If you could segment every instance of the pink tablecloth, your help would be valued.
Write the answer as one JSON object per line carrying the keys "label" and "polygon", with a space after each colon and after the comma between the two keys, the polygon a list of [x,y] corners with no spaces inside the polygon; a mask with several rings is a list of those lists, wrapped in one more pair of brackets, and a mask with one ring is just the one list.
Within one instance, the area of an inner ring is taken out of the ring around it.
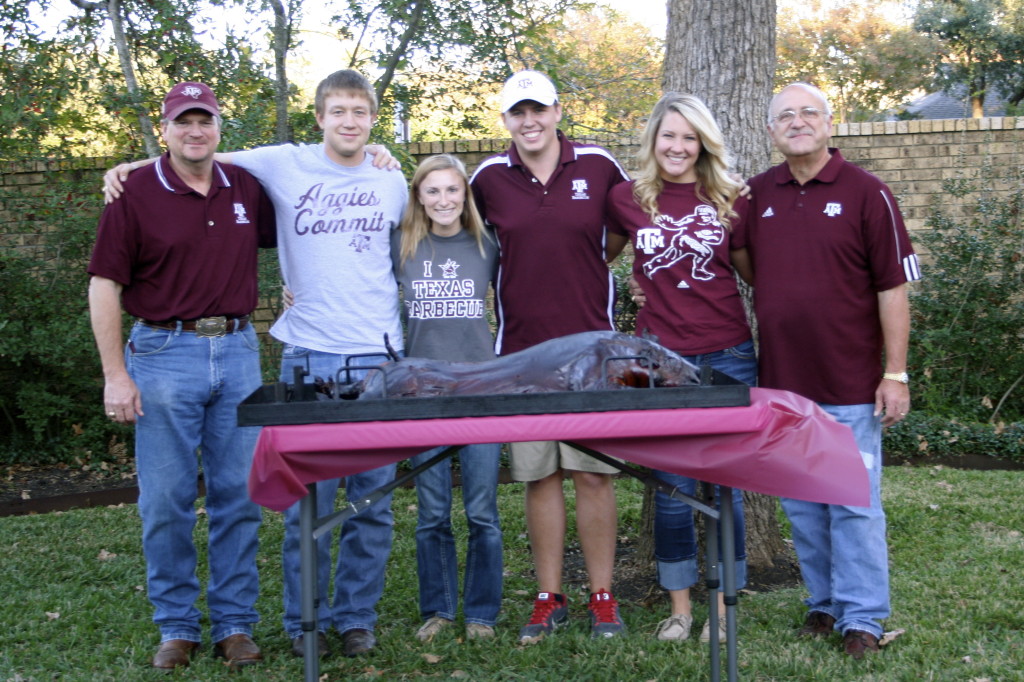
{"label": "pink tablecloth", "polygon": [[346,476],[407,458],[434,446],[539,440],[571,440],[598,451],[645,466],[673,472],[701,480],[756,492],[832,504],[863,506],[869,502],[869,479],[850,429],[835,422],[813,402],[786,391],[753,388],[750,407],[699,408],[365,422],[264,427],[259,438],[248,485],[253,501],[280,512],[308,493],[305,485],[321,480]]}

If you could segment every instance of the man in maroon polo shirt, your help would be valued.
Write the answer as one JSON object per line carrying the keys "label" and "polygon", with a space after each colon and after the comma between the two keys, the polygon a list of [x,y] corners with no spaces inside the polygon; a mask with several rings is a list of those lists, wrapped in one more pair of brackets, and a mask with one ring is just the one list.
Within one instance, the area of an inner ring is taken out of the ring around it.
{"label": "man in maroon polo shirt", "polygon": [[785,499],[781,502],[791,522],[794,543],[809,596],[802,636],[842,634],[845,653],[857,659],[878,650],[882,620],[890,615],[885,517],[880,500],[882,427],[902,421],[910,407],[906,358],[910,326],[907,283],[920,278],[917,260],[892,192],[876,177],[844,160],[838,149],[828,147],[833,117],[823,93],[813,86],[799,82],[782,89],[770,103],[768,132],[786,161],[749,181],[753,195],[747,225],[738,227],[738,244],[745,247],[754,273],[755,310],[759,326],[760,386],[790,390],[812,399],[853,431],[872,481],[870,507],[845,507]]}
{"label": "man in maroon polo shirt", "polygon": [[[243,169],[216,163],[213,158],[220,139],[219,105],[205,84],[188,82],[175,85],[164,99],[161,129],[168,151],[154,163],[131,175],[126,196],[104,208],[90,265],[89,299],[91,319],[105,377],[104,410],[113,421],[136,424],[136,460],[148,593],[162,640],[151,664],[160,670],[188,666],[202,639],[196,549],[192,538],[200,454],[206,492],[205,507],[209,525],[207,601],[214,653],[234,669],[263,659],[251,637],[258,589],[256,557],[260,510],[248,497],[247,483],[258,427],[238,428],[236,406],[261,384],[258,342],[248,316],[257,303],[257,247],[276,245],[274,210],[257,181]],[[125,347],[122,342],[122,307],[136,319]]]}
{"label": "man in maroon polo shirt", "polygon": [[[606,264],[622,250],[627,238],[608,233],[605,227],[605,200],[610,187],[629,178],[604,148],[570,142],[557,128],[562,112],[553,83],[537,71],[522,71],[512,76],[504,85],[501,108],[503,121],[513,140],[507,151],[483,161],[470,181],[482,216],[494,229],[500,245],[499,275],[496,295],[498,323],[496,352],[508,354],[560,336],[586,331],[613,329],[614,282]],[[575,486],[577,528],[590,581],[590,609],[592,637],[613,637],[624,631],[616,602],[610,593],[617,527],[617,514],[611,467],[557,442],[512,443],[511,460],[513,478],[526,482],[526,518],[540,590],[529,623],[520,630],[520,643],[536,642],[566,620],[568,611],[562,580],[566,519],[562,482],[563,470],[570,471]]]}

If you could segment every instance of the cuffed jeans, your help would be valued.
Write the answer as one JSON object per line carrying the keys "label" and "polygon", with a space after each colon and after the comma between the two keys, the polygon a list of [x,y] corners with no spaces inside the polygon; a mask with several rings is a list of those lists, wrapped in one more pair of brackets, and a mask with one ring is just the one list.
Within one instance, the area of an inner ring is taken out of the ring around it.
{"label": "cuffed jeans", "polygon": [[783,498],[781,504],[791,523],[793,539],[804,582],[810,596],[805,601],[809,611],[818,611],[836,617],[835,629],[843,633],[851,629],[866,631],[880,638],[883,631],[880,621],[890,615],[886,522],[881,503],[881,421],[873,415],[874,404],[837,406],[821,404],[822,408],[842,423],[851,427],[869,475],[871,492],[869,508],[832,505]]}
{"label": "cuffed jeans", "polygon": [[[332,606],[328,608],[327,588],[330,575],[330,547],[332,534],[326,534],[317,541],[317,628],[322,632],[333,626],[341,633],[354,629],[373,630],[377,621],[376,606],[384,590],[386,564],[391,550],[393,520],[390,494],[346,520],[341,526]],[[285,535],[282,551],[284,578],[284,629],[291,639],[302,635],[299,539],[299,502],[285,510]],[[334,379],[338,369],[344,365],[347,356],[308,349],[286,344],[284,348],[280,379],[287,382],[294,381],[293,366],[308,367],[307,383],[319,377],[325,380]],[[358,500],[394,480],[396,467],[392,464],[344,478],[347,500]],[[333,513],[340,478],[317,482],[317,518]],[[359,365],[380,364],[385,357],[356,361]],[[360,373],[352,372],[353,381],[361,378]]]}
{"label": "cuffed jeans", "polygon": [[[689,588],[698,581],[697,547],[692,506],[658,491],[655,495],[654,541],[659,583],[665,590],[680,590]],[[683,357],[694,365],[707,365],[751,386],[756,385],[757,365],[753,341],[749,341],[717,352]],[[745,547],[745,523],[742,491],[733,490],[734,541],[736,564],[736,588],[742,588],[746,585],[747,571]],[[656,478],[677,488],[686,495],[695,496],[696,480],[681,475],[657,470],[652,470]],[[715,505],[718,509],[718,486],[715,486]]]}
{"label": "cuffed jeans", "polygon": [[[502,538],[497,505],[497,492],[500,444],[474,444],[463,447],[459,452],[462,495],[469,533],[465,566],[463,597],[463,609],[466,622],[494,626],[501,606],[503,561]],[[451,522],[452,488],[450,458],[419,474],[416,480],[418,507],[418,521],[416,537],[420,614],[424,620],[436,616],[455,621],[458,601],[458,564]],[[419,454],[411,460],[415,467],[445,449],[441,447]]]}
{"label": "cuffed jeans", "polygon": [[138,418],[135,436],[139,492],[138,509],[142,520],[143,548],[147,565],[147,589],[162,640],[178,639],[201,642],[200,613],[195,604],[200,594],[193,534],[196,521],[197,480],[200,455],[206,491],[209,579],[206,595],[214,643],[234,634],[252,634],[252,625],[260,620],[254,608],[258,593],[257,551],[261,509],[250,500],[246,487],[259,427],[237,427],[237,405],[261,385],[257,336],[251,326],[221,337],[199,337],[192,331],[154,329],[138,323],[133,326],[125,352],[126,366],[140,393],[144,415]]}

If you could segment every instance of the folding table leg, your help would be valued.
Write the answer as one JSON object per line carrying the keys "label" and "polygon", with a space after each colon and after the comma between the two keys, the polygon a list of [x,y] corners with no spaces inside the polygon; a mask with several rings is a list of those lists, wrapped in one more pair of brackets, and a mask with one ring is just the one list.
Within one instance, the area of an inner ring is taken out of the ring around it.
{"label": "folding table leg", "polygon": [[737,680],[737,628],[736,615],[737,595],[736,591],[734,514],[733,505],[733,495],[738,494],[729,487],[719,486],[719,495],[720,523],[722,539],[721,553],[722,557],[723,595],[727,633],[727,679],[731,682]]}
{"label": "folding table leg", "polygon": [[458,452],[462,446],[451,446],[430,459],[367,495],[364,499],[350,502],[346,508],[321,518],[316,518],[316,483],[307,486],[308,494],[300,500],[300,556],[301,624],[303,632],[304,682],[319,682],[319,656],[317,630],[317,602],[318,596],[316,542],[320,537],[367,507],[377,502],[397,487],[414,478],[421,472]]}
{"label": "folding table leg", "polygon": [[[710,638],[709,646],[710,666],[710,679],[714,682],[719,682],[721,669],[718,628],[719,620],[717,592],[720,586],[719,571],[723,568],[720,560],[719,535],[718,530],[720,521],[724,527],[725,520],[723,511],[720,507],[718,515],[704,514],[705,526],[705,583],[708,591],[709,607],[709,617],[708,622]],[[714,485],[705,482],[701,484],[705,492],[705,498],[710,506],[714,508]]]}
{"label": "folding table leg", "polygon": [[304,678],[305,682],[317,682],[319,677],[319,658],[317,630],[317,604],[318,596],[316,542],[313,535],[316,519],[317,498],[315,482],[307,486],[308,494],[300,500],[299,522],[300,542],[300,583],[301,605],[301,625],[303,632]]}

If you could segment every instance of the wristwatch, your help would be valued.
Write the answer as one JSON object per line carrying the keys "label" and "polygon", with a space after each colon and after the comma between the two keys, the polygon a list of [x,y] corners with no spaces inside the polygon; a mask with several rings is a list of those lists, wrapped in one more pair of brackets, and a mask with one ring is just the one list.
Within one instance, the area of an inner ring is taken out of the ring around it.
{"label": "wristwatch", "polygon": [[890,373],[886,372],[888,373],[883,373],[882,378],[885,379],[895,381],[904,384],[909,384],[909,375],[905,372]]}

